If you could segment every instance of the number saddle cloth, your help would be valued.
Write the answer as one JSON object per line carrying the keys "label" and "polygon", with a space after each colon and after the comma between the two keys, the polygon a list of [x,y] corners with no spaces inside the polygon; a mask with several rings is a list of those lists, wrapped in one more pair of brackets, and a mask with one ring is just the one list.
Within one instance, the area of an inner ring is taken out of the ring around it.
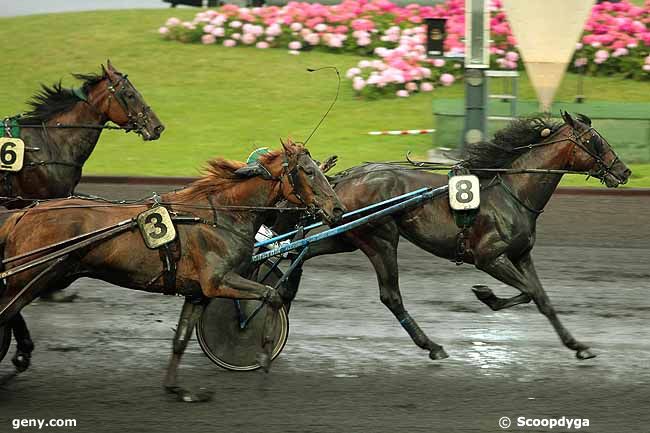
{"label": "number saddle cloth", "polygon": [[[456,224],[460,229],[465,229],[473,225],[479,212],[480,208],[461,210],[453,209],[450,204],[450,208]],[[468,175],[471,173],[467,168],[460,165],[455,165],[448,173],[448,178],[450,179],[456,176],[461,176]]]}

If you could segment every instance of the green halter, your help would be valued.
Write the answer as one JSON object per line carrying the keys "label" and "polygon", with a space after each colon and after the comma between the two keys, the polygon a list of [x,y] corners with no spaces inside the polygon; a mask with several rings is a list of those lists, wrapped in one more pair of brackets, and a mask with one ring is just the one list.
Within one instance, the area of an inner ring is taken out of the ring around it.
{"label": "green halter", "polygon": [[270,153],[270,149],[267,147],[262,147],[253,151],[248,157],[246,161],[247,164],[249,164],[257,162],[262,155]]}

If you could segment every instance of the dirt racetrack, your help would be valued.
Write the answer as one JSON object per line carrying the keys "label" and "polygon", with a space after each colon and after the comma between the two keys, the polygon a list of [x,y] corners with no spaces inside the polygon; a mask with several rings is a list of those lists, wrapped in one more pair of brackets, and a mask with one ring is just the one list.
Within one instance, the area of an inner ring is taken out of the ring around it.
{"label": "dirt racetrack", "polygon": [[[76,418],[77,428],[45,428],[41,431],[108,432],[416,432],[579,431],[613,433],[650,432],[650,297],[649,196],[556,195],[539,221],[538,243],[534,252],[538,271],[566,326],[577,338],[591,345],[598,358],[578,362],[561,344],[547,320],[530,304],[495,313],[477,301],[469,289],[473,284],[486,283],[502,296],[516,293],[511,289],[466,265],[458,267],[403,242],[400,249],[401,287],[407,308],[431,338],[444,346],[451,358],[433,363],[409,338],[379,299],[374,273],[367,259],[359,253],[317,258],[306,264],[302,286],[291,312],[290,340],[270,372],[229,373],[212,364],[193,340],[181,366],[181,381],[216,391],[212,402],[186,406],[164,395],[161,384],[182,299],[135,292],[83,278],[67,290],[79,292],[79,299],[70,305],[36,302],[24,310],[36,344],[32,368],[0,389],[0,432],[13,431],[13,418]],[[78,190],[121,198],[142,196],[164,187],[85,184]],[[589,419],[589,425],[581,428],[517,427],[517,418],[562,418]],[[0,366],[0,375],[11,372],[12,350]],[[497,424],[504,415],[512,419],[512,426],[504,431]],[[22,427],[19,431],[39,431]]]}

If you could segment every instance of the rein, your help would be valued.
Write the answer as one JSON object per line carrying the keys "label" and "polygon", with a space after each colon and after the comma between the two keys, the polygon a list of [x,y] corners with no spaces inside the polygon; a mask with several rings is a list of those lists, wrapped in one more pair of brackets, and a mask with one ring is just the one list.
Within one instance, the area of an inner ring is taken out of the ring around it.
{"label": "rein", "polygon": [[[153,197],[145,199],[140,202],[113,202],[100,197],[92,198],[77,196],[71,196],[66,198],[67,199],[95,200],[96,199],[105,201],[108,203],[85,205],[55,206],[46,208],[37,208],[38,204],[54,200],[62,200],[60,199],[34,200],[30,206],[24,209],[6,210],[0,210],[0,215],[29,212],[34,210],[43,211],[53,210],[76,209],[111,208],[140,207],[149,204]],[[167,206],[179,206],[192,209],[228,211],[237,212],[241,211],[246,212],[261,212],[274,211],[282,213],[287,212],[307,212],[309,209],[305,207],[289,208],[268,207],[260,206],[221,206],[217,205],[213,206],[193,204],[189,204],[180,202],[170,202],[160,201],[159,204]],[[0,197],[0,202],[4,199],[9,199],[18,201],[23,200],[27,200],[19,197]]]}

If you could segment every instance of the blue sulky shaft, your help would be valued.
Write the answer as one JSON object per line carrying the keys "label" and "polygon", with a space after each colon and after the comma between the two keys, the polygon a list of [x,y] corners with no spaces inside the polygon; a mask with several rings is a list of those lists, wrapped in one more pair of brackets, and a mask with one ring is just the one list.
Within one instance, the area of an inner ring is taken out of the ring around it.
{"label": "blue sulky shaft", "polygon": [[[271,250],[252,256],[252,262],[259,262],[295,249],[302,248],[316,242],[342,233],[360,226],[369,222],[404,209],[415,206],[421,203],[448,192],[448,185],[436,188],[423,188],[423,191],[405,200],[373,213],[344,224],[287,244]],[[408,194],[412,195],[416,191]],[[392,201],[398,197],[395,197]]]}
{"label": "blue sulky shaft", "polygon": [[[384,206],[388,204],[407,199],[432,189],[430,188],[425,187],[391,198],[347,213],[342,216],[343,220],[348,219],[350,217]],[[271,244],[279,241],[293,237],[299,230],[294,230],[254,244],[256,248]],[[311,230],[320,227],[325,223],[319,222],[304,227],[305,231]]]}

